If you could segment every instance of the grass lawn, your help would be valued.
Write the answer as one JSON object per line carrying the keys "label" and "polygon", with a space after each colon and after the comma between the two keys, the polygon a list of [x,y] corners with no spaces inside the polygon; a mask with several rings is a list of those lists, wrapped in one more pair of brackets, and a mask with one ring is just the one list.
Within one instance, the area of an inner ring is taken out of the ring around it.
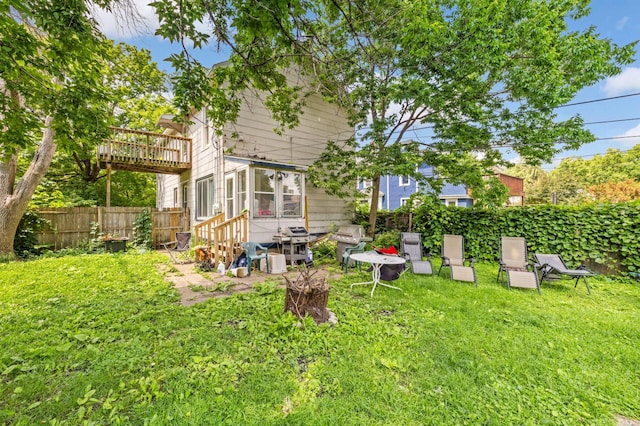
{"label": "grass lawn", "polygon": [[167,259],[158,253],[74,256],[0,265],[0,424],[23,425],[96,424],[203,425],[226,424],[356,425],[563,424],[613,425],[617,415],[640,419],[640,285],[601,278],[591,280],[591,296],[582,284],[575,289],[571,280],[543,285],[542,296],[531,290],[507,290],[495,282],[496,264],[477,264],[479,287],[435,277],[408,277],[395,282],[404,292],[379,287],[371,299],[369,285],[350,289],[348,284],[368,278],[368,273],[355,273],[333,283],[328,305],[338,317],[337,326],[315,325],[311,319],[302,323],[283,313],[284,291],[267,285],[251,293],[211,300],[188,308],[181,306],[177,294],[154,265]]}

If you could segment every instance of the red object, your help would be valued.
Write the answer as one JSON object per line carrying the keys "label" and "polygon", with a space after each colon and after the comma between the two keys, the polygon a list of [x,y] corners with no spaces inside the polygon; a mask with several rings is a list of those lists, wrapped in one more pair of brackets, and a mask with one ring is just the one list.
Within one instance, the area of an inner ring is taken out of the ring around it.
{"label": "red object", "polygon": [[375,251],[381,254],[392,255],[398,255],[398,252],[395,246],[391,246],[384,248],[380,248],[374,247]]}

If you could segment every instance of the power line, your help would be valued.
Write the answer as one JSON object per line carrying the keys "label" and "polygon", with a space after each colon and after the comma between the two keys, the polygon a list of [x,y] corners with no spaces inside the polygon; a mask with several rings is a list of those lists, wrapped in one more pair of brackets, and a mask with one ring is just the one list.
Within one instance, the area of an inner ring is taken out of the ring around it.
{"label": "power line", "polygon": [[640,95],[640,91],[639,92],[630,94],[611,97],[595,99],[584,101],[565,104],[561,105],[555,108],[560,108],[579,105],[600,102],[610,100],[625,98],[629,97],[638,96]]}

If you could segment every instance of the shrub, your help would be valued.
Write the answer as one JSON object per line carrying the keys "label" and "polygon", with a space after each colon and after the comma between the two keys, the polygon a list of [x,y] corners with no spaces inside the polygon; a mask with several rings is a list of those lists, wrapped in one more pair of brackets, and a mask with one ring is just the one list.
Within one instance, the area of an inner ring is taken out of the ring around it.
{"label": "shrub", "polygon": [[37,235],[37,231],[40,230],[50,222],[40,216],[36,210],[27,210],[23,216],[18,226],[14,241],[14,251],[17,257],[26,258],[39,255],[42,250],[46,248],[45,246],[38,245]]}

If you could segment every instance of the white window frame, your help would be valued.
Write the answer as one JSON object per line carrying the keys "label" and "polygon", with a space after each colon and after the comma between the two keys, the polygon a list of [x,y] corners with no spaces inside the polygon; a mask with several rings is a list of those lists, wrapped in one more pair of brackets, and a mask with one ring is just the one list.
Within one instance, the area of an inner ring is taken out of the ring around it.
{"label": "white window frame", "polygon": [[410,184],[410,177],[408,176],[399,176],[399,186],[402,187],[409,186]]}
{"label": "white window frame", "polygon": [[459,202],[458,198],[441,198],[441,200],[447,208],[448,207],[459,207]]}
{"label": "white window frame", "polygon": [[410,199],[409,197],[404,197],[400,198],[400,207],[407,205]]}
{"label": "white window frame", "polygon": [[[302,195],[304,188],[304,176],[301,172],[293,171],[276,171],[276,177],[280,176],[281,178],[277,179],[276,188],[279,192],[277,208],[279,217],[284,218],[301,218],[303,215],[303,199]],[[292,189],[288,189],[286,193],[284,182],[293,182],[294,184]],[[299,181],[295,185],[296,179],[297,176]]]}
{"label": "white window frame", "polygon": [[185,211],[187,209],[188,205],[188,183],[183,183],[182,186],[182,207]]}
{"label": "white window frame", "polygon": [[236,199],[235,195],[236,193],[236,178],[235,173],[230,173],[225,175],[225,196],[224,205],[225,219],[227,220],[233,217],[237,214]]}
{"label": "white window frame", "polygon": [[[273,169],[263,168],[261,167],[252,169],[252,177],[254,184],[253,186],[254,190],[254,208],[252,214],[254,218],[276,218],[276,202],[277,198],[276,193],[276,171]],[[265,171],[273,181],[273,191],[258,190],[256,182],[256,173],[259,171]]]}
{"label": "white window frame", "polygon": [[[274,169],[263,167],[256,167],[251,169],[252,171],[251,175],[253,182],[253,199],[254,207],[252,213],[252,218],[263,219],[261,218],[270,219],[276,218],[293,219],[304,217],[304,192],[305,184],[304,182],[305,176],[303,172],[291,170]],[[256,183],[256,173],[259,171],[267,171],[273,178],[273,192],[263,191],[258,190],[258,186]],[[269,203],[269,209],[265,207],[267,202]]]}
{"label": "white window frame", "polygon": [[209,175],[196,180],[195,216],[197,220],[202,220],[213,216],[215,197],[215,192],[214,179],[213,175]]}
{"label": "white window frame", "polygon": [[236,185],[237,189],[236,194],[236,207],[238,210],[235,214],[240,214],[244,209],[249,209],[248,200],[248,169],[245,169],[237,171]]}

